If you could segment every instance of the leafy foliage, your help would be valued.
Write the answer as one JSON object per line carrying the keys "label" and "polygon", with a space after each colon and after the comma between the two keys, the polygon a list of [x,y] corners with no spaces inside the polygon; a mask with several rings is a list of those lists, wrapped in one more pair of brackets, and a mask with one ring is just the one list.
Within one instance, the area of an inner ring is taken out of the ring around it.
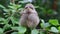
{"label": "leafy foliage", "polygon": [[58,20],[57,19],[53,19],[51,20],[50,18],[49,23],[51,23],[51,24],[56,26],[59,25]]}
{"label": "leafy foliage", "polygon": [[58,31],[55,27],[51,27],[51,31],[54,32],[58,32]]}
{"label": "leafy foliage", "polygon": [[31,31],[31,34],[38,34],[39,32],[39,31],[35,29]]}
{"label": "leafy foliage", "polygon": [[[56,4],[57,4],[57,9],[55,10],[55,9],[53,10],[53,4],[55,8],[56,5],[54,5],[53,1],[54,2],[54,0],[28,0],[28,1],[27,0],[14,0],[15,2],[17,2],[15,5],[14,3],[10,3],[10,0],[8,1],[7,0],[0,0],[0,34],[5,34],[6,31],[8,34],[9,32],[7,32],[7,31],[10,31],[10,30],[18,30],[11,33],[11,34],[25,34],[26,32],[29,34],[30,34],[29,32],[27,32],[27,30],[30,30],[25,27],[23,27],[19,25],[20,13],[19,12],[23,9],[24,6],[26,3],[32,3],[35,7],[38,13],[40,18],[41,18],[41,21],[39,25],[40,29],[33,29],[33,30],[31,30],[31,34],[51,34],[51,32],[56,33],[56,34],[60,32],[60,0],[57,0]],[[9,3],[11,4],[9,5]],[[41,26],[41,27],[40,26]],[[49,32],[50,32],[50,33]]]}

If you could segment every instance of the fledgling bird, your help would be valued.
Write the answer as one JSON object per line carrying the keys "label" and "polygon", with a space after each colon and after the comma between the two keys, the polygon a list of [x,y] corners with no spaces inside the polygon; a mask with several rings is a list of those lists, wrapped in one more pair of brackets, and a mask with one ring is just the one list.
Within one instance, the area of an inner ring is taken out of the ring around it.
{"label": "fledgling bird", "polygon": [[34,6],[31,4],[26,4],[26,5],[23,11],[20,12],[21,16],[20,21],[20,25],[23,26],[28,27],[32,29],[36,28],[36,27],[39,23],[40,19],[39,21],[39,17],[37,11],[36,11]]}

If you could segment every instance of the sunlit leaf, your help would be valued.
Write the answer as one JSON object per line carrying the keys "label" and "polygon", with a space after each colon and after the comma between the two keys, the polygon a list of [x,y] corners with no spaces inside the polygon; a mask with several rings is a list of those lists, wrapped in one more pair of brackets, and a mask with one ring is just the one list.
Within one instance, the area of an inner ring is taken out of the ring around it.
{"label": "sunlit leaf", "polygon": [[0,18],[0,21],[4,21],[5,19],[4,18]]}
{"label": "sunlit leaf", "polygon": [[13,26],[16,24],[18,24],[18,22],[13,16],[11,17],[10,18],[13,24]]}
{"label": "sunlit leaf", "polygon": [[31,34],[38,34],[40,32],[38,30],[34,29],[31,31]]}
{"label": "sunlit leaf", "polygon": [[0,18],[0,24],[7,24],[9,20],[2,18]]}
{"label": "sunlit leaf", "polygon": [[46,23],[45,22],[42,18],[41,21],[42,23]]}
{"label": "sunlit leaf", "polygon": [[57,26],[58,24],[59,26],[59,23],[57,19],[50,19],[49,22],[50,23],[53,25]]}
{"label": "sunlit leaf", "polygon": [[56,27],[51,27],[51,30],[49,31],[56,32],[54,33],[59,32]]}
{"label": "sunlit leaf", "polygon": [[5,9],[5,7],[4,6],[0,4],[0,7]]}
{"label": "sunlit leaf", "polygon": [[11,4],[11,6],[7,6],[10,8],[16,10],[21,7],[21,5]]}
{"label": "sunlit leaf", "polygon": [[2,9],[6,12],[10,11],[7,9],[6,9]]}
{"label": "sunlit leaf", "polygon": [[12,6],[7,6],[12,9],[16,9],[16,8]]}
{"label": "sunlit leaf", "polygon": [[45,23],[45,22],[42,18],[41,21],[43,23],[40,24],[42,28],[45,28],[50,26],[50,24],[49,23]]}
{"label": "sunlit leaf", "polygon": [[4,22],[4,24],[8,24],[9,20],[10,19],[5,19]]}
{"label": "sunlit leaf", "polygon": [[60,25],[58,28],[58,29],[60,33]]}
{"label": "sunlit leaf", "polygon": [[41,27],[44,28],[46,28],[50,26],[50,24],[48,23],[41,23]]}
{"label": "sunlit leaf", "polygon": [[4,29],[0,28],[0,34],[3,34],[3,30]]}
{"label": "sunlit leaf", "polygon": [[26,32],[26,28],[24,27],[19,27],[18,30],[19,32],[18,33],[22,34]]}
{"label": "sunlit leaf", "polygon": [[18,27],[11,27],[13,31],[14,30],[18,30]]}
{"label": "sunlit leaf", "polygon": [[11,25],[7,24],[3,27],[5,31],[5,29],[7,29],[11,28]]}
{"label": "sunlit leaf", "polygon": [[18,30],[18,34],[22,34],[26,32],[26,28],[21,26],[19,27],[10,27],[14,30]]}
{"label": "sunlit leaf", "polygon": [[13,34],[19,34],[16,32],[12,32],[14,33],[10,33]]}

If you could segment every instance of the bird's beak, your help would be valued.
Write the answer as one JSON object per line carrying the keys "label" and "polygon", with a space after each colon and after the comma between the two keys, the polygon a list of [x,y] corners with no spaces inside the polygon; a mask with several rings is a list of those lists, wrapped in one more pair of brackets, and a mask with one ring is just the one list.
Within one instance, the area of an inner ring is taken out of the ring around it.
{"label": "bird's beak", "polygon": [[30,8],[26,8],[29,10],[30,10]]}

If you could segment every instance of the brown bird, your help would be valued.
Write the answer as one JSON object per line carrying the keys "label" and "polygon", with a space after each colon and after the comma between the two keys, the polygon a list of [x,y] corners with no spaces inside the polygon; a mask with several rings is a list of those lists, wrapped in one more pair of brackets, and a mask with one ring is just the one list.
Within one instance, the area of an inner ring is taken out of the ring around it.
{"label": "brown bird", "polygon": [[26,4],[26,5],[23,11],[20,12],[21,16],[20,21],[20,25],[23,26],[28,27],[32,29],[36,28],[36,27],[39,23],[40,20],[39,19],[37,11],[36,11],[34,6],[31,4]]}

